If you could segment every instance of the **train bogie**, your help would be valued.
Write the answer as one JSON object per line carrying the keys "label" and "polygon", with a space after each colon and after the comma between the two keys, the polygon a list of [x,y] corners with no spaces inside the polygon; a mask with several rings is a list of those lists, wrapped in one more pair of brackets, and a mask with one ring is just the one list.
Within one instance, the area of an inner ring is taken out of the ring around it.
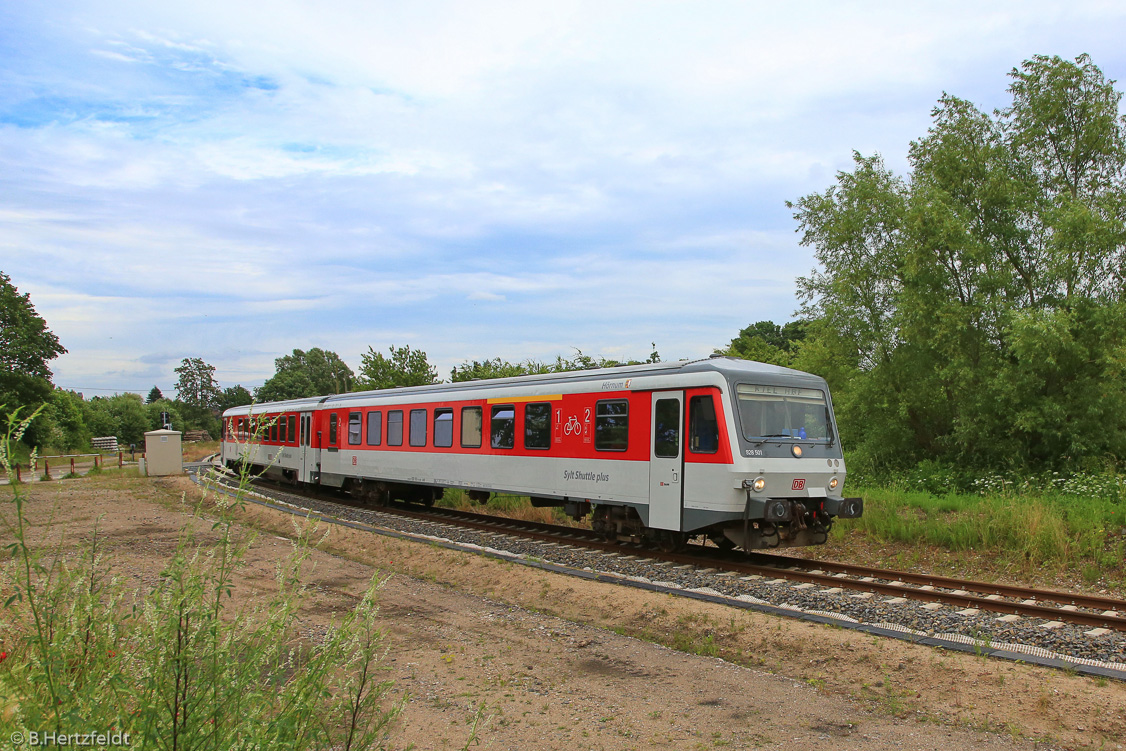
{"label": "train bogie", "polygon": [[773,366],[721,358],[689,363],[674,363],[347,394],[231,409],[224,416],[223,460],[246,461],[285,481],[339,488],[365,503],[383,503],[392,499],[431,503],[448,487],[460,488],[479,500],[494,492],[528,495],[535,505],[554,505],[577,517],[590,513],[592,526],[610,538],[645,541],[671,550],[693,535],[703,535],[725,547],[754,548],[824,543],[833,519],[860,516],[862,501],[843,497],[845,470],[827,388],[819,377]]}

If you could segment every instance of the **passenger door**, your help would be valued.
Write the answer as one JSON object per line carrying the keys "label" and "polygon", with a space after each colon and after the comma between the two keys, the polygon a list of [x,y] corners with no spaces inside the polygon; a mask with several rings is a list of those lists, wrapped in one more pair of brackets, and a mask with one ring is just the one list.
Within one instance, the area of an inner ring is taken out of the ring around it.
{"label": "passenger door", "polygon": [[683,440],[684,391],[663,391],[652,393],[652,418],[650,448],[650,469],[649,526],[659,529],[680,531],[682,525],[684,445]]}
{"label": "passenger door", "polygon": [[300,481],[305,482],[311,482],[318,468],[318,456],[319,450],[314,450],[311,446],[311,440],[313,421],[313,413],[304,411],[300,416],[300,448],[302,457]]}

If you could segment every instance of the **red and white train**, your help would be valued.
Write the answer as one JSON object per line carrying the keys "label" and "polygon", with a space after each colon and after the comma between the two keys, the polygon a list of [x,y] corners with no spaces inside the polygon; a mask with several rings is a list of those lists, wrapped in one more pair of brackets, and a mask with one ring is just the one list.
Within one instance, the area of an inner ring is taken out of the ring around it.
{"label": "red and white train", "polygon": [[432,502],[447,488],[461,488],[481,502],[491,493],[526,494],[539,506],[560,506],[577,519],[590,512],[594,529],[613,539],[649,542],[673,550],[702,534],[722,546],[747,550],[823,543],[834,518],[859,518],[864,501],[843,496],[846,472],[828,390],[823,378],[791,369],[730,358],[713,358],[701,361],[665,363],[351,393],[239,407],[225,411],[221,458],[230,467],[244,460],[276,478],[296,484],[340,488],[375,506],[393,499]]}

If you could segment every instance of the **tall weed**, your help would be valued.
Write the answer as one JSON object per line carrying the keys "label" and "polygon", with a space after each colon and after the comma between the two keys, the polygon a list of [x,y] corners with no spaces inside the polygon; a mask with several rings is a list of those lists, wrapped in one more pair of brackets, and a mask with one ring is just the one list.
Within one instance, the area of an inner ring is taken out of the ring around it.
{"label": "tall weed", "polygon": [[[4,591],[14,592],[4,604],[3,658],[0,662],[0,737],[49,731],[62,735],[95,731],[124,733],[132,747],[168,749],[248,749],[252,748],[359,749],[383,747],[405,699],[385,706],[392,683],[384,678],[385,633],[377,627],[377,594],[385,581],[374,577],[357,607],[316,641],[295,639],[295,620],[305,594],[300,579],[315,528],[300,529],[291,557],[276,570],[277,594],[265,605],[234,608],[231,595],[253,537],[240,536],[230,511],[242,504],[240,496],[227,508],[221,502],[206,541],[185,524],[175,551],[152,590],[134,595],[130,608],[124,584],[110,576],[96,530],[77,556],[68,555],[60,538],[48,547],[31,542],[22,489],[14,485],[1,518],[10,557],[0,573]],[[0,464],[9,465],[9,451],[36,415],[18,420],[18,411],[0,440]],[[250,476],[244,461],[240,494]]]}

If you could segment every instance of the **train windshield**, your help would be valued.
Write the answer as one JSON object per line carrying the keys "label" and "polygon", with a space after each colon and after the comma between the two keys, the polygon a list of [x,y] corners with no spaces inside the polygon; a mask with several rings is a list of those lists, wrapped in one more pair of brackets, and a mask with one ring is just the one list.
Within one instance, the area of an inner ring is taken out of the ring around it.
{"label": "train windshield", "polygon": [[743,435],[747,440],[760,441],[771,438],[783,438],[832,443],[832,435],[824,391],[814,389],[746,384],[737,384],[736,391],[739,412]]}

